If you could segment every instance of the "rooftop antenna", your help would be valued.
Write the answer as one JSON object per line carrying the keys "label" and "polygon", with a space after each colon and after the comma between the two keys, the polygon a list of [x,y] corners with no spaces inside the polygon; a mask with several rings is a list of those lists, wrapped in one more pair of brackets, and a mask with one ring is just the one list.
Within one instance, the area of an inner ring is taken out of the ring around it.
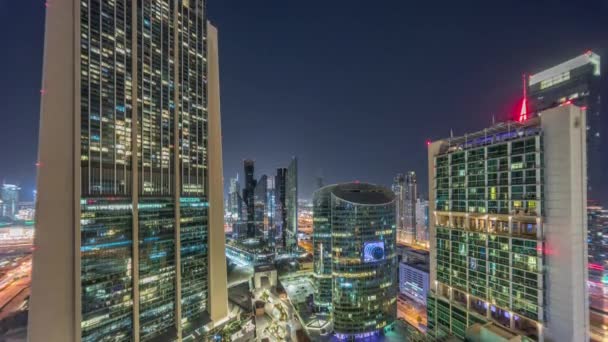
{"label": "rooftop antenna", "polygon": [[495,124],[495,116],[492,112],[492,126],[496,125]]}

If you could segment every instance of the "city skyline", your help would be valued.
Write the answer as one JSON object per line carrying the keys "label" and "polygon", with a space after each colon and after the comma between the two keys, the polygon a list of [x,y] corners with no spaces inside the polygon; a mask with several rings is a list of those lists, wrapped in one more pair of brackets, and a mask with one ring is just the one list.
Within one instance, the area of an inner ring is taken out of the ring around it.
{"label": "city skyline", "polygon": [[[449,135],[450,129],[460,135],[472,127],[481,128],[515,113],[521,94],[521,73],[535,73],[592,49],[601,56],[605,54],[606,40],[601,34],[606,27],[601,18],[608,8],[598,2],[589,2],[572,17],[569,4],[550,6],[520,1],[512,4],[482,4],[472,11],[447,3],[435,12],[425,4],[412,13],[406,4],[389,3],[382,7],[357,6],[351,2],[318,3],[325,11],[314,11],[319,23],[310,26],[307,20],[314,6],[293,3],[260,8],[251,3],[216,1],[208,5],[221,32],[224,152],[224,176],[227,180],[241,170],[242,159],[251,158],[261,165],[260,174],[270,174],[286,160],[295,155],[299,158],[301,197],[311,199],[316,176],[322,174],[327,184],[348,180],[363,180],[388,186],[394,175],[411,169],[419,175],[420,193],[428,194],[425,170],[426,141]],[[0,158],[4,161],[0,166],[0,179],[22,186],[22,197],[27,200],[34,188],[41,71],[44,3],[0,1],[0,36],[12,53],[0,57],[0,68],[5,76],[0,82],[4,118],[18,112],[0,130]],[[562,25],[540,25],[560,16],[568,16],[572,20]],[[374,131],[364,142],[355,137],[368,127]],[[606,146],[607,120],[602,120],[603,140]],[[482,24],[488,33],[481,36],[475,28]],[[375,58],[377,62],[368,70],[362,67]],[[601,201],[606,204],[606,187],[604,183]],[[243,137],[246,132],[255,135],[245,143]],[[602,94],[606,98],[606,83],[603,79]],[[374,91],[369,91],[368,83],[378,85]],[[432,120],[433,125],[426,125],[421,118]],[[322,32],[327,32],[327,38],[317,39]],[[549,36],[562,36],[558,43]],[[375,167],[358,167],[372,162]],[[335,130],[343,130],[338,139]],[[601,111],[607,112],[605,100]],[[368,22],[371,30],[360,22]],[[313,122],[325,122],[319,127]]]}
{"label": "city skyline", "polygon": [[215,0],[47,0],[35,5],[0,0],[0,35],[6,52],[0,55],[0,98],[3,102],[0,143],[0,340],[97,342],[102,341],[425,341],[608,341],[608,183],[602,173],[608,166],[608,110],[606,72],[601,73],[601,58],[608,59],[608,2],[591,1],[574,5],[524,1],[464,6],[450,2],[417,4],[394,0],[373,4],[359,0],[259,3]]}

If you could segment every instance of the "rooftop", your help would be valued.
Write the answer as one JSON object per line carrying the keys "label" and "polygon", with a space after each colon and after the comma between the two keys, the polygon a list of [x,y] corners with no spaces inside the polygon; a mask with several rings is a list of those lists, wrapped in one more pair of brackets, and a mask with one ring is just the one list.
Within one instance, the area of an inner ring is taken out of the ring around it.
{"label": "rooftop", "polygon": [[335,185],[332,191],[333,195],[346,201],[357,204],[378,205],[391,203],[395,197],[394,193],[385,187],[367,183],[361,183],[356,182],[352,183],[347,183]]}

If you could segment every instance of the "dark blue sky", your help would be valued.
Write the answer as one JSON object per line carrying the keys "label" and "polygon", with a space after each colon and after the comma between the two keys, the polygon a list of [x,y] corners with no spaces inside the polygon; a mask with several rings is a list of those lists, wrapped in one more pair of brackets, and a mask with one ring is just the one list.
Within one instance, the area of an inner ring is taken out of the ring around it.
{"label": "dark blue sky", "polygon": [[[492,114],[500,121],[512,114],[521,94],[521,73],[537,71],[592,49],[608,59],[608,1],[515,0],[511,1],[425,1],[382,0],[378,1],[340,0],[276,1],[208,0],[209,17],[219,29],[225,178],[242,171],[242,158],[256,159],[258,177],[288,163],[292,154],[299,157],[301,197],[310,198],[315,175],[322,174],[327,182],[358,180],[389,185],[395,173],[415,169],[426,192],[426,140],[447,137],[451,129],[458,135],[490,125]],[[34,186],[44,14],[44,0],[0,1],[0,37],[3,47],[0,57],[0,179],[21,183],[30,193]],[[604,127],[608,122],[608,100],[604,100]]]}

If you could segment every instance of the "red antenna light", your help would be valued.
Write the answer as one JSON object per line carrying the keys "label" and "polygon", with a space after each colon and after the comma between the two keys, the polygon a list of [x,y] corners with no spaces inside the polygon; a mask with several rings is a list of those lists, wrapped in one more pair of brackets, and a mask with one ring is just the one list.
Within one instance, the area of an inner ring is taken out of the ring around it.
{"label": "red antenna light", "polygon": [[431,140],[426,140],[426,145],[429,146],[431,145]]}
{"label": "red antenna light", "polygon": [[527,110],[527,96],[526,75],[522,73],[523,89],[523,97],[521,109],[519,119],[520,122],[526,121],[528,119]]}

